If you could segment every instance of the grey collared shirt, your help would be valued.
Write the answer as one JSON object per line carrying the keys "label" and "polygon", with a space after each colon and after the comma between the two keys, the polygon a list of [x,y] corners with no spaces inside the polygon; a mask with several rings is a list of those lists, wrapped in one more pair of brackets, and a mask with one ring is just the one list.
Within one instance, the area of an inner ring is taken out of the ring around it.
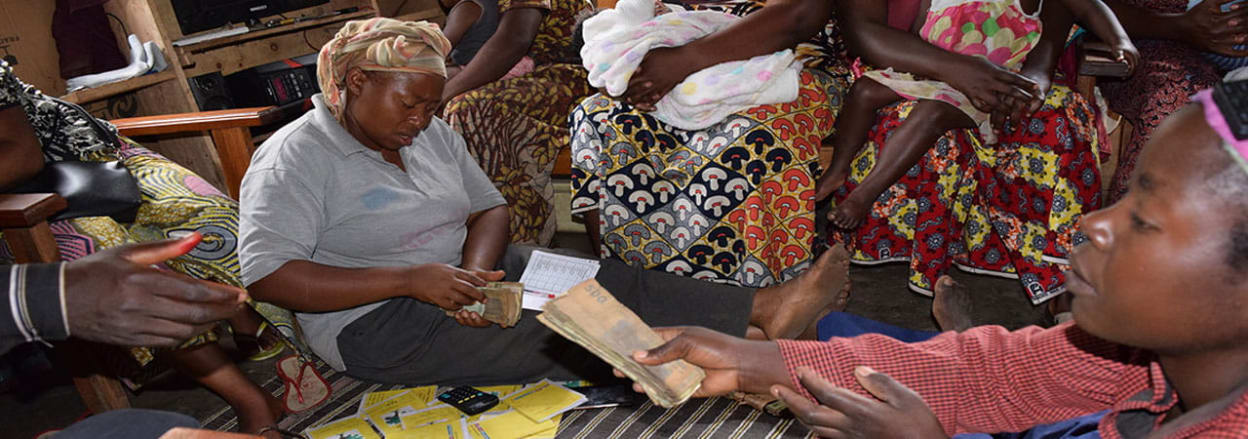
{"label": "grey collared shirt", "polygon": [[[506,204],[504,199],[468,153],[463,138],[437,117],[411,144],[399,150],[407,172],[385,161],[379,152],[364,147],[331,116],[320,95],[313,96],[314,109],[276,132],[259,147],[242,182],[240,197],[239,250],[242,282],[247,286],[265,277],[291,260],[306,260],[325,265],[350,268],[414,265],[428,263],[460,264],[467,231],[466,222],[469,214]],[[348,324],[384,303],[379,302],[334,312],[295,313],[312,350],[339,372],[345,369],[336,341],[340,332]]]}

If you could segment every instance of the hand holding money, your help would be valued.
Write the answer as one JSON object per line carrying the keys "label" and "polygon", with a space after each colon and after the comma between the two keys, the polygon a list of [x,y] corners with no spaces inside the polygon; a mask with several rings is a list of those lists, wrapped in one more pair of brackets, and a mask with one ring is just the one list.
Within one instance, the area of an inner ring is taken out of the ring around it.
{"label": "hand holding money", "polygon": [[[490,282],[485,286],[476,288],[486,297],[485,303],[477,302],[463,307],[460,311],[475,312],[488,321],[496,323],[504,327],[514,326],[520,320],[523,289],[523,284],[516,282]],[[453,316],[456,311],[447,311],[447,315]]]}
{"label": "hand holding money", "polygon": [[621,304],[595,280],[591,279],[576,285],[561,296],[548,302],[538,320],[556,332],[590,351],[639,384],[657,406],[671,408],[688,400],[699,388],[706,375],[701,368],[680,360],[657,365],[643,365],[632,359],[631,355],[636,351],[655,348],[665,341],[629,309]]}

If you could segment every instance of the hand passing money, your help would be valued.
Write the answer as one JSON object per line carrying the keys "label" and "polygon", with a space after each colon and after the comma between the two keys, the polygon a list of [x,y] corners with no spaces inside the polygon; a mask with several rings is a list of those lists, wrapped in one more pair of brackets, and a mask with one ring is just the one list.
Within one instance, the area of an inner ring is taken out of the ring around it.
{"label": "hand passing money", "polygon": [[[516,282],[490,282],[485,286],[476,288],[486,297],[485,303],[477,302],[463,307],[462,310],[479,313],[485,320],[496,323],[504,327],[514,326],[520,320],[523,290],[523,284]],[[447,315],[453,316],[455,311],[446,311]]]}
{"label": "hand passing money", "polygon": [[703,369],[681,360],[654,366],[642,365],[631,358],[632,352],[651,349],[664,343],[663,339],[634,313],[619,302],[595,280],[590,279],[575,286],[559,297],[545,304],[543,313],[537,316],[538,320],[556,332],[590,351],[616,368],[641,385],[655,404],[665,408],[671,408],[686,401],[698,390],[705,375]]}

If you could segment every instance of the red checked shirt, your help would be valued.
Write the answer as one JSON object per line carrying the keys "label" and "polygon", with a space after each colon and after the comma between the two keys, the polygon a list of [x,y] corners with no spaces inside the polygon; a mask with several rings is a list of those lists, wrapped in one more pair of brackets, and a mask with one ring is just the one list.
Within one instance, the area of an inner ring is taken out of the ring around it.
{"label": "red checked shirt", "polygon": [[853,368],[863,364],[885,373],[919,393],[935,413],[948,434],[1015,432],[1108,409],[1109,413],[1099,423],[1099,433],[1107,439],[1144,437],[1158,430],[1166,431],[1165,438],[1248,438],[1248,392],[1240,390],[1237,395],[1199,407],[1171,425],[1162,425],[1167,412],[1177,405],[1177,397],[1152,353],[1095,338],[1070,323],[1047,329],[1032,327],[1010,333],[1001,327],[978,327],[959,334],[948,332],[921,343],[908,344],[875,334],[826,342],[780,340],[780,347],[793,387],[800,390],[795,373],[797,366],[811,367],[834,384],[869,396],[853,375]]}

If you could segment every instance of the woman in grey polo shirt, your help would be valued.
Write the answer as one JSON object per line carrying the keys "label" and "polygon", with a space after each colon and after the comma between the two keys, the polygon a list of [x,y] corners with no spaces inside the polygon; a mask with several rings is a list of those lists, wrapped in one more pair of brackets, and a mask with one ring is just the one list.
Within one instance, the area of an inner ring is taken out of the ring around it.
{"label": "woman in grey polo shirt", "polygon": [[[323,93],[314,97],[315,109],[273,134],[259,149],[241,186],[240,253],[243,280],[254,297],[293,309],[313,350],[336,369],[367,380],[411,384],[485,384],[530,382],[545,377],[560,379],[602,379],[611,373],[606,364],[540,325],[528,310],[515,327],[501,328],[460,307],[483,298],[475,289],[487,281],[518,278],[528,255],[518,248],[507,248],[508,216],[504,200],[466,150],[463,138],[432,114],[439,105],[445,78],[444,56],[450,45],[433,24],[379,18],[348,23],[320,52],[318,74]],[[700,325],[743,336],[752,324],[757,335],[792,339],[830,309],[844,306],[833,297],[846,288],[843,252],[838,257],[823,257],[810,273],[788,284],[757,291],[631,268],[617,261],[604,261],[596,279],[651,325]],[[459,310],[451,319],[443,310]]]}

